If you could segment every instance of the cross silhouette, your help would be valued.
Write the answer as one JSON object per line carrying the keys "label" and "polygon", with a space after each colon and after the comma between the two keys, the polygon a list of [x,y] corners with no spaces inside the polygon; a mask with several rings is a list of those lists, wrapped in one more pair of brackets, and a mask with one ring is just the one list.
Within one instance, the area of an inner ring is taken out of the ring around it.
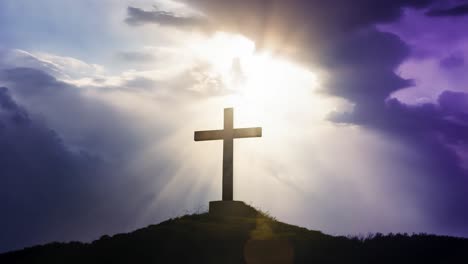
{"label": "cross silhouette", "polygon": [[194,134],[194,141],[221,140],[223,140],[223,167],[222,190],[222,201],[233,201],[233,139],[238,138],[262,137],[262,128],[260,127],[234,129],[233,120],[233,108],[224,108],[224,130],[219,130],[197,131]]}

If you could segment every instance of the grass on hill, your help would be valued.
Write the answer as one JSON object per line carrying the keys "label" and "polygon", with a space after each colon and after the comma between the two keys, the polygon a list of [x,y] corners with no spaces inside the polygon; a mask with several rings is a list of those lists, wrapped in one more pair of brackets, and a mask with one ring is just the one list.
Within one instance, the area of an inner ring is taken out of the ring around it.
{"label": "grass on hill", "polygon": [[102,237],[90,243],[73,242],[69,243],[54,243],[25,249],[0,255],[0,263],[152,263],[468,263],[468,239],[420,234],[416,235],[396,234],[386,235],[378,234],[365,238],[336,237],[280,222],[266,214],[259,211],[254,217],[227,217],[213,216],[207,213],[188,215],[169,220],[128,233]]}

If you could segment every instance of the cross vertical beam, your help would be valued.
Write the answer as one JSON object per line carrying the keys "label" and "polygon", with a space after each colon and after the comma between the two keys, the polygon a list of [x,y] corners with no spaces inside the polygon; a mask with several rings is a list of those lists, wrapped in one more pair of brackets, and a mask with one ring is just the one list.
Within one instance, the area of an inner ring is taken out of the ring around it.
{"label": "cross vertical beam", "polygon": [[227,201],[233,201],[233,141],[234,137],[233,124],[233,108],[225,108],[224,111],[224,126],[223,149],[223,166],[222,189],[222,200]]}
{"label": "cross vertical beam", "polygon": [[262,127],[246,128],[234,129],[233,118],[233,108],[226,108],[224,111],[224,130],[218,130],[196,131],[194,134],[194,141],[221,140],[223,140],[223,166],[222,189],[222,201],[233,201],[233,140],[236,138],[241,138],[262,137]]}

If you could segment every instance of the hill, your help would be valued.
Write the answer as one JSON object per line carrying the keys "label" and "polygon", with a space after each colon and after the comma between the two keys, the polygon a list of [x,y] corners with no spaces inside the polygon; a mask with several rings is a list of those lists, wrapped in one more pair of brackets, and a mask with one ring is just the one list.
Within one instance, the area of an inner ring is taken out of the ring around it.
{"label": "hill", "polygon": [[91,243],[72,242],[68,243],[54,243],[25,249],[0,255],[0,263],[167,263],[468,263],[468,239],[429,235],[385,235],[378,234],[365,239],[337,237],[280,222],[262,213],[246,217],[230,217],[216,216],[205,213],[176,218],[129,233],[103,237]]}

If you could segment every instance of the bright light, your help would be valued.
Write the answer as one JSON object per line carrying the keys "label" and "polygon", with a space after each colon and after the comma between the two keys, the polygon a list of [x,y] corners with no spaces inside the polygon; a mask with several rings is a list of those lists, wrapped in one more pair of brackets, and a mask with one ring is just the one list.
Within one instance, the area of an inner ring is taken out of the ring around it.
{"label": "bright light", "polygon": [[288,118],[292,115],[304,113],[312,114],[311,118],[318,120],[323,118],[331,109],[324,99],[320,98],[316,93],[319,82],[316,74],[305,68],[294,64],[283,59],[277,58],[267,52],[260,52],[256,50],[254,42],[240,35],[235,35],[224,33],[217,33],[211,38],[192,46],[194,52],[205,61],[208,61],[214,74],[222,79],[223,87],[229,95],[222,98],[222,107],[234,107],[236,111],[236,125],[244,125],[262,122],[263,127],[280,123],[277,119]]}
{"label": "bright light", "polygon": [[217,33],[212,38],[195,43],[192,47],[192,52],[203,60],[210,63],[218,73],[223,74],[227,76],[232,66],[233,60],[237,58],[244,59],[252,56],[255,50],[255,44],[251,41],[243,36],[224,33]]}

